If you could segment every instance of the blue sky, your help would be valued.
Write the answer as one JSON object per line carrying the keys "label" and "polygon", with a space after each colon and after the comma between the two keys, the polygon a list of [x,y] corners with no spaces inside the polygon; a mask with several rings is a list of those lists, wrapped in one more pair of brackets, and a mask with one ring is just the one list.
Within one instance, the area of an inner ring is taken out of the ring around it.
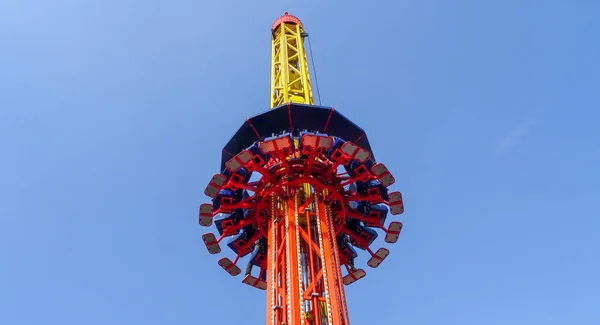
{"label": "blue sky", "polygon": [[5,0],[0,3],[0,238],[0,324],[126,324],[263,324],[265,295],[223,272],[203,245],[196,215],[206,183],[218,169],[221,148],[246,117],[269,108],[270,23],[286,10],[300,17],[311,35],[322,99],[366,129],[377,156],[394,173],[406,204],[403,234],[386,261],[364,279],[347,288],[352,324],[600,324],[600,145],[600,63],[600,1],[469,1],[417,0],[405,1],[147,1],[117,0],[57,1]]}

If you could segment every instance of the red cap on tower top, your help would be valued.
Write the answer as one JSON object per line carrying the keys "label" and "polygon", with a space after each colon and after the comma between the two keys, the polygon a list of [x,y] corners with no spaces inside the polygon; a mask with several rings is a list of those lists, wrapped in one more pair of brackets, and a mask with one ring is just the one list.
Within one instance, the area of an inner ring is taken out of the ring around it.
{"label": "red cap on tower top", "polygon": [[288,14],[288,12],[286,12],[281,16],[273,23],[272,28],[273,31],[277,29],[281,23],[293,23],[298,24],[303,30],[303,26],[302,23],[298,17]]}

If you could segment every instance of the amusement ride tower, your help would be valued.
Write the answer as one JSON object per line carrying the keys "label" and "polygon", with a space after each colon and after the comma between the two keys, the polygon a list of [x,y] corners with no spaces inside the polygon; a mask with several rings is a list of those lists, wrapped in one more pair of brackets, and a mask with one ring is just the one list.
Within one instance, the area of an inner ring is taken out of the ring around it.
{"label": "amusement ride tower", "polygon": [[[374,229],[383,231],[387,243],[397,242],[403,224],[397,220],[385,225],[388,213],[396,216],[404,211],[401,192],[387,192],[395,180],[384,164],[376,162],[367,137],[364,131],[331,107],[315,106],[304,42],[307,35],[299,18],[285,13],[272,26],[270,110],[247,119],[223,149],[220,173],[213,176],[204,192],[213,202],[200,205],[199,222],[203,227],[215,224],[218,235],[207,233],[202,236],[210,254],[221,253],[220,243],[225,240],[235,256],[234,260],[224,257],[217,264],[234,277],[243,272],[238,265],[241,258],[250,255],[242,282],[267,292],[267,325],[350,325],[344,287],[364,277],[367,273],[353,264],[358,255],[355,248],[368,252],[367,266],[376,269],[389,254],[389,250],[380,247],[375,253],[370,247],[379,234]],[[252,272],[255,266],[259,272]]]}

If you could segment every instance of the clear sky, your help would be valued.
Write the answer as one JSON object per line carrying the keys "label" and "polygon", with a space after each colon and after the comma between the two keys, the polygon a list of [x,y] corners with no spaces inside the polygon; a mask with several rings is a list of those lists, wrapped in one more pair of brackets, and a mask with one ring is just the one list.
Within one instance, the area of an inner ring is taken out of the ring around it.
{"label": "clear sky", "polygon": [[205,248],[200,237],[206,230],[197,224],[197,206],[206,201],[202,190],[218,168],[221,148],[246,117],[269,108],[270,24],[286,10],[302,19],[311,36],[323,103],[334,107],[366,129],[377,157],[394,173],[406,204],[403,234],[384,263],[347,289],[352,325],[389,324],[461,325],[600,324],[600,43],[600,2],[593,0],[416,1],[301,1],[1,0],[0,13],[0,325],[106,325],[264,324],[264,292],[251,288],[225,273]]}

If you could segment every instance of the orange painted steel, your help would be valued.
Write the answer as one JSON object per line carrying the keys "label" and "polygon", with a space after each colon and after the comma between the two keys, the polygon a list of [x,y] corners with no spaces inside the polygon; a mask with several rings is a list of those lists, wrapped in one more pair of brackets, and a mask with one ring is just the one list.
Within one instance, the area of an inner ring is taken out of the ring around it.
{"label": "orange painted steel", "polygon": [[[243,273],[237,264],[247,255],[251,255],[242,282],[266,292],[266,325],[350,325],[344,285],[349,285],[365,277],[365,270],[355,267],[354,260],[358,255],[352,246],[370,254],[367,266],[377,268],[390,252],[385,247],[373,252],[370,247],[377,237],[376,228],[386,234],[384,241],[390,244],[397,242],[403,224],[396,220],[385,226],[387,214],[398,215],[405,211],[400,191],[388,192],[388,187],[396,181],[384,164],[375,161],[363,131],[332,108],[314,106],[307,59],[303,41],[308,35],[297,17],[285,13],[272,26],[271,111],[248,119],[223,151],[221,172],[212,177],[204,193],[212,199],[212,204],[200,204],[199,224],[207,228],[215,223],[219,236],[206,232],[202,238],[210,254],[220,254],[220,242],[228,237],[227,245],[235,254],[234,258],[223,257],[217,263],[233,277]],[[257,275],[252,274],[253,266],[260,269]],[[259,175],[258,180],[251,180],[251,175]]]}
{"label": "orange painted steel", "polygon": [[331,218],[330,207],[322,200],[325,196],[323,190],[314,191],[313,187],[307,184],[303,184],[295,188],[291,187],[287,189],[289,198],[271,197],[276,202],[273,209],[276,215],[268,231],[268,239],[273,249],[268,250],[267,265],[272,265],[267,284],[267,325],[281,324],[300,325],[349,325],[348,316],[337,248],[335,244],[335,232]]}

